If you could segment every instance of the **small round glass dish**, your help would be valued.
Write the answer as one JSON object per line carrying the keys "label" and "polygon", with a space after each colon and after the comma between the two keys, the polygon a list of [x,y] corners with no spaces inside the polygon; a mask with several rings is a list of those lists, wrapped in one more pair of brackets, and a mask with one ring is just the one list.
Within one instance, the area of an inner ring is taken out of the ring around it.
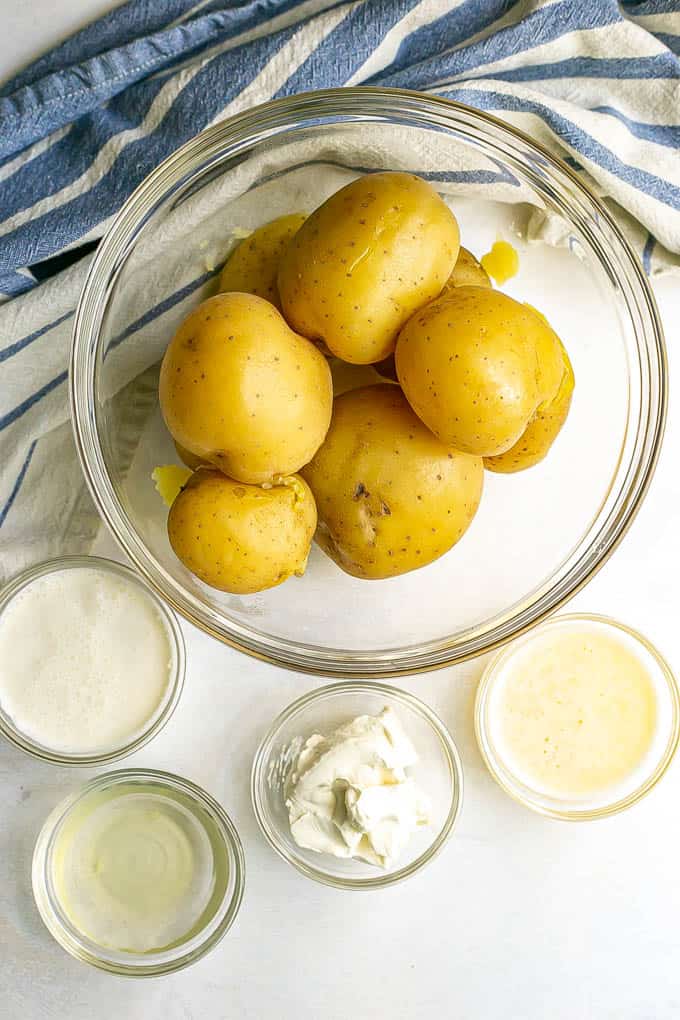
{"label": "small round glass dish", "polygon": [[[291,704],[275,720],[256,752],[251,775],[251,794],[254,811],[265,838],[280,856],[308,878],[339,889],[372,890],[384,888],[412,876],[432,860],[451,836],[462,806],[463,776],[459,754],[451,736],[439,718],[428,706],[408,692],[379,683],[359,681],[340,683],[313,690]],[[386,707],[392,707],[420,758],[408,771],[431,803],[432,824],[416,831],[402,855],[392,867],[384,870],[359,860],[338,858],[299,847],[292,838],[284,792],[286,779],[292,763],[291,747],[298,737],[305,739],[315,733],[326,734],[361,715],[377,715]]]}
{"label": "small round glass dish", "polygon": [[[168,653],[167,679],[158,698],[150,699],[147,705],[141,696],[126,707],[129,720],[146,708],[136,719],[137,725],[131,730],[120,729],[109,744],[101,743],[92,748],[57,746],[42,742],[26,723],[30,710],[22,696],[20,710],[24,717],[24,725],[19,725],[16,706],[13,714],[8,711],[8,704],[3,705],[3,693],[0,686],[0,734],[17,747],[36,758],[57,765],[90,767],[110,763],[126,756],[141,748],[160,732],[175,710],[183,689],[185,669],[185,646],[178,620],[169,608],[134,570],[113,560],[88,556],[69,556],[46,561],[30,568],[13,579],[0,592],[0,629],[4,616],[19,597],[30,595],[31,585],[65,571],[93,571],[97,574],[115,579],[119,589],[128,585],[139,601],[138,606],[161,624]],[[90,698],[81,699],[90,719],[105,718],[112,707],[111,697],[102,702],[102,690],[89,691]],[[50,693],[53,699],[60,694],[58,684]],[[34,648],[27,651],[28,658],[36,653]],[[52,633],[49,639],[57,641],[59,636]],[[111,734],[116,729],[106,722]],[[69,671],[76,669],[78,665],[70,664]],[[87,626],[89,621],[84,617],[82,626]],[[40,623],[36,618],[36,636]],[[44,718],[39,724],[45,726]],[[120,635],[122,641],[127,635]]]}
{"label": "small round glass dish", "polygon": [[[561,820],[582,821],[607,817],[630,807],[648,793],[663,776],[677,748],[680,731],[680,695],[675,677],[658,650],[640,632],[607,617],[593,614],[569,614],[556,617],[499,652],[488,665],[478,687],[475,708],[475,729],[480,752],[493,778],[514,799],[538,813]],[[573,659],[560,659],[560,650],[575,649]],[[513,744],[522,748],[520,756],[513,754]]]}
{"label": "small round glass dish", "polygon": [[[244,891],[245,863],[239,835],[224,809],[201,788],[181,777],[156,770],[128,769],[104,774],[94,779],[60,803],[47,818],[37,840],[33,857],[32,878],[35,900],[42,919],[55,940],[75,958],[109,972],[127,976],[158,976],[189,966],[213,948],[228,931],[238,912]],[[109,812],[97,832],[97,812]],[[120,948],[120,941],[134,942],[134,948]],[[187,878],[191,864],[197,865]],[[177,928],[186,919],[186,928]]]}

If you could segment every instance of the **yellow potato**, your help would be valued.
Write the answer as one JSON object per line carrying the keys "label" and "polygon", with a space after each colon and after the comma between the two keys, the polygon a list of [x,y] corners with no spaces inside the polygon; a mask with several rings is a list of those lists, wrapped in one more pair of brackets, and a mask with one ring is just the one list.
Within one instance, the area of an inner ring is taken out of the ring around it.
{"label": "yellow potato", "polygon": [[517,443],[504,453],[497,456],[484,459],[485,467],[492,471],[502,473],[510,473],[523,470],[538,464],[545,457],[565,422],[570,408],[575,381],[572,365],[564,346],[559,341],[564,367],[562,379],[556,395],[550,400],[540,406]]}
{"label": "yellow potato", "polygon": [[492,286],[489,276],[481,264],[469,250],[461,246],[454,269],[445,285],[442,293],[446,294],[452,287],[463,286],[475,286],[488,287]]}
{"label": "yellow potato", "polygon": [[316,524],[316,510],[313,497],[306,483],[298,475],[280,480],[281,484],[266,488],[240,483],[211,468],[200,468],[192,477],[173,502],[168,518],[168,536],[175,554],[194,575],[212,587],[236,594],[250,594],[276,586],[294,574],[299,576],[304,572]]}
{"label": "yellow potato", "polygon": [[483,482],[482,459],[448,449],[418,420],[398,387],[387,383],[354,390],[335,399],[332,423],[325,441],[310,464],[302,472],[316,498],[319,520],[316,541],[344,571],[361,578],[377,579],[399,575],[430,563],[451,548],[463,535],[478,508]]}
{"label": "yellow potato", "polygon": [[188,315],[168,347],[161,368],[159,388],[161,408],[167,426],[176,443],[201,460],[213,464],[230,477],[253,484],[271,481],[275,475],[292,474],[311,459],[326,435],[332,410],[332,382],[328,363],[311,343],[291,330],[279,312],[270,303],[255,295],[228,293],[209,298]]}
{"label": "yellow potato", "polygon": [[289,245],[281,261],[278,279],[279,292],[285,317],[293,329],[310,339],[322,340],[333,354],[345,361],[357,364],[378,363],[393,351],[399,329],[416,310],[439,295],[456,262],[459,248],[459,233],[456,218],[432,187],[421,179],[405,173],[386,173],[364,175],[334,194],[307,219]]}
{"label": "yellow potato", "polygon": [[413,316],[400,333],[395,354],[397,373],[406,397],[419,418],[446,444],[464,452],[485,457],[496,456],[511,448],[521,436],[540,405],[553,399],[560,384],[563,368],[558,338],[545,320],[532,309],[491,288],[464,286],[457,287]]}
{"label": "yellow potato", "polygon": [[238,244],[227,260],[219,279],[219,292],[235,291],[255,294],[266,299],[280,309],[280,304],[276,280],[281,257],[291,239],[305,220],[305,214],[293,214],[280,217],[260,227]]}

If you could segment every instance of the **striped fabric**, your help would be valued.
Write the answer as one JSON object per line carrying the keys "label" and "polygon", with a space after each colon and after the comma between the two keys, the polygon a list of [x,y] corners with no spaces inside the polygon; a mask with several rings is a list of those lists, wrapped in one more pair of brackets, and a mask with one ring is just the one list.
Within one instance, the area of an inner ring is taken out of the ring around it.
{"label": "striped fabric", "polygon": [[[350,0],[166,0],[162,3],[130,0],[41,58],[0,88],[0,333],[0,579],[47,554],[86,549],[96,530],[96,516],[84,490],[68,425],[67,358],[74,309],[94,245],[127,195],[161,160],[204,127],[265,100],[306,90],[357,83],[427,90],[491,112],[521,128],[566,159],[610,204],[639,252],[649,274],[680,268],[680,0]],[[168,307],[138,305],[120,331],[121,340],[160,321],[167,337],[168,317],[207,282],[212,270],[185,279],[178,267],[176,289]]]}

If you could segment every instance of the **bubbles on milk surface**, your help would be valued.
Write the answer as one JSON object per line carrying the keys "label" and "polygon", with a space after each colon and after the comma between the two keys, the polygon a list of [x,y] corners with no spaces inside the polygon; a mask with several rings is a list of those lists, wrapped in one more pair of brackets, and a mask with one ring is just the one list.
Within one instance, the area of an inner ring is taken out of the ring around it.
{"label": "bubbles on milk surface", "polygon": [[161,709],[168,691],[173,662],[173,650],[167,627],[151,597],[132,580],[95,567],[71,567],[35,578],[7,606],[0,617],[0,708],[23,735],[49,749],[66,753],[100,753],[123,746],[144,730]]}

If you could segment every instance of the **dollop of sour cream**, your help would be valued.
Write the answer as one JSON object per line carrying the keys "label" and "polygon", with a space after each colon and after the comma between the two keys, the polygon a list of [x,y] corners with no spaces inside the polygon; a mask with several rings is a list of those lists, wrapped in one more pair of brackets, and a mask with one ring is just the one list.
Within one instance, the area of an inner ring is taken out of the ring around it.
{"label": "dollop of sour cream", "polygon": [[417,828],[430,824],[430,802],[406,770],[417,762],[418,755],[393,710],[387,706],[378,716],[359,716],[326,736],[316,733],[298,740],[285,790],[292,837],[299,847],[341,858],[356,858],[384,868],[390,867],[403,851]]}

